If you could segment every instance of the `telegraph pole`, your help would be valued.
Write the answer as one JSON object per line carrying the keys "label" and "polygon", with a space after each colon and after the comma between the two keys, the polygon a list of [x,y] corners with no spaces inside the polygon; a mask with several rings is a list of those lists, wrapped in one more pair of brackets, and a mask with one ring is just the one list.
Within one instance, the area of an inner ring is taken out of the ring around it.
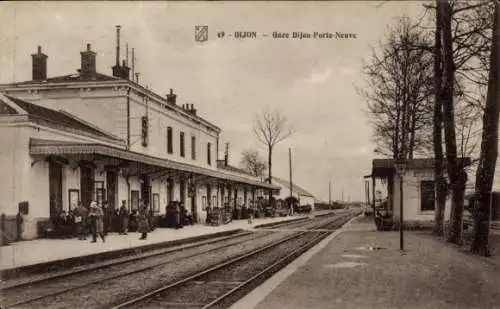
{"label": "telegraph pole", "polygon": [[293,214],[293,190],[292,173],[292,163],[291,152],[291,148],[289,148],[289,174],[290,192],[290,213]]}
{"label": "telegraph pole", "polygon": [[329,207],[331,204],[331,180],[329,180]]}

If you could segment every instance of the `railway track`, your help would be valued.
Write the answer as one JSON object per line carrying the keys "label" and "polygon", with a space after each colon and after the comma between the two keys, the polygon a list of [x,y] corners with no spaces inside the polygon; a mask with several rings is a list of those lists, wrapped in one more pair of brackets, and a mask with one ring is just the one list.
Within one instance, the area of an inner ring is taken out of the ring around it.
{"label": "railway track", "polygon": [[[272,233],[272,232],[255,234],[257,233],[246,232],[238,235],[225,237],[214,242],[195,244],[186,249],[178,250],[167,249],[141,256],[118,261],[113,261],[88,269],[80,269],[75,272],[48,277],[26,284],[5,287],[1,290],[3,306],[1,308],[18,308],[48,297],[52,297],[88,286],[150,270],[168,264],[177,262],[181,259],[185,259],[202,254],[213,253],[241,243],[248,242]],[[165,257],[169,254],[178,254],[174,256]],[[70,276],[72,280],[67,280]]]}
{"label": "railway track", "polygon": [[174,283],[166,285],[148,293],[116,305],[112,309],[136,308],[227,308],[237,300],[316,244],[350,219],[352,215],[344,215],[320,226],[321,229],[331,231],[311,232],[302,232],[271,244],[254,251],[227,261]]}
{"label": "railway track", "polygon": [[[289,239],[293,238],[302,233],[291,231],[287,233],[280,233],[270,230],[260,230],[255,232],[248,232],[222,238],[199,244],[191,244],[180,250],[173,248],[162,249],[139,256],[105,262],[100,265],[86,269],[79,269],[33,281],[27,284],[21,284],[17,286],[5,286],[1,289],[3,308],[32,308],[47,307],[66,308],[70,306],[57,307],[56,303],[59,301],[58,296],[64,295],[69,296],[76,292],[94,287],[107,289],[110,285],[105,282],[114,282],[118,280],[126,280],[129,276],[132,281],[138,276],[144,278],[154,278],[157,274],[156,269],[160,270],[169,265],[176,266],[181,262],[201,256],[224,256],[226,251],[238,246],[244,246],[257,240],[269,243],[276,245],[281,242],[283,235],[293,235]],[[318,218],[317,220],[305,220],[300,222],[303,227],[311,227],[315,225],[324,225],[328,220]],[[292,222],[294,227],[299,222]],[[84,306],[90,308],[95,306]]]}
{"label": "railway track", "polygon": [[308,217],[294,221],[290,222],[280,222],[271,226],[267,227],[260,227],[257,229],[266,230],[290,229],[299,228],[307,228],[307,226],[315,226],[313,225],[318,223],[316,222],[319,220],[327,219],[333,216],[343,215],[343,213],[332,213],[324,215],[323,215],[319,217],[308,218]]}

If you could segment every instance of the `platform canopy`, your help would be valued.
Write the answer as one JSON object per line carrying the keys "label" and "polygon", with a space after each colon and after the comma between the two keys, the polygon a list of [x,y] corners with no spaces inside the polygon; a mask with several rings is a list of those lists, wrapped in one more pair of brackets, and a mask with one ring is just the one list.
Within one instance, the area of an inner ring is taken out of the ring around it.
{"label": "platform canopy", "polygon": [[[372,164],[372,173],[368,177],[377,178],[385,178],[393,176],[395,173],[395,159],[373,159]],[[409,170],[430,169],[434,169],[434,158],[414,158],[416,159],[406,160],[406,168]],[[471,164],[471,160],[468,156],[460,159],[462,165],[467,166]],[[444,162],[444,168],[446,168],[446,159]],[[364,177],[367,178],[367,176]]]}
{"label": "platform canopy", "polygon": [[36,139],[30,139],[30,155],[56,156],[73,155],[99,155],[113,158],[117,158],[133,162],[139,162],[153,166],[206,176],[228,181],[256,186],[256,187],[277,190],[281,187],[248,178],[228,173],[218,170],[213,170],[178,162],[176,162],[166,159],[162,159],[116,147],[97,143],[80,143],[60,141]]}

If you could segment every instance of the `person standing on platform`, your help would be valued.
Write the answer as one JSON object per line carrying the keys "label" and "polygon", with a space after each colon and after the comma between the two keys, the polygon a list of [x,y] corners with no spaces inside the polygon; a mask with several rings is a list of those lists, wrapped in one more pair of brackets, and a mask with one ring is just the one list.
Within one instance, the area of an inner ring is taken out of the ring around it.
{"label": "person standing on platform", "polygon": [[58,218],[57,223],[56,230],[58,234],[61,239],[69,238],[69,219],[67,214],[66,211],[62,210]]}
{"label": "person standing on platform", "polygon": [[137,218],[138,228],[138,232],[142,234],[141,235],[140,240],[145,240],[149,231],[148,216],[147,210],[146,206],[143,205],[139,210],[139,212]]}
{"label": "person standing on platform", "polygon": [[86,231],[87,209],[83,206],[81,202],[79,200],[77,208],[75,210],[75,217],[76,231],[79,240],[86,240],[86,236],[87,232]]}
{"label": "person standing on platform", "polygon": [[110,214],[109,210],[108,203],[107,201],[103,201],[102,205],[103,219],[103,233],[106,237],[108,233],[108,231],[110,226],[109,225]]}
{"label": "person standing on platform", "polygon": [[119,211],[120,225],[120,234],[127,235],[128,228],[129,214],[126,204],[126,202],[127,201],[123,200]]}
{"label": "person standing on platform", "polygon": [[178,229],[180,228],[180,211],[181,211],[180,207],[180,203],[176,201],[175,204],[174,212],[175,222],[175,228]]}
{"label": "person standing on platform", "polygon": [[105,236],[103,232],[103,212],[102,208],[98,206],[98,205],[95,201],[91,202],[91,203],[89,215],[89,219],[91,220],[92,233],[93,238],[92,243],[96,243],[97,239],[97,235],[98,233],[101,238],[104,243],[105,241]]}
{"label": "person standing on platform", "polygon": [[185,223],[185,213],[186,211],[183,203],[181,201],[180,206],[180,210],[179,214],[180,218],[179,217],[180,224],[179,228],[183,228],[183,227]]}
{"label": "person standing on platform", "polygon": [[153,231],[155,227],[154,222],[154,212],[152,207],[151,206],[147,206],[147,210],[148,221],[150,232],[152,232]]}

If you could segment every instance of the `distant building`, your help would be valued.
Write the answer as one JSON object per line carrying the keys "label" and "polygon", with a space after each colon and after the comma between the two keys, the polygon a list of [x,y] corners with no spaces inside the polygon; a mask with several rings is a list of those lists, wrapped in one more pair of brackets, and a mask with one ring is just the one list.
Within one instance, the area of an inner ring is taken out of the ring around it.
{"label": "distant building", "polygon": [[[292,182],[292,196],[296,198],[299,202],[299,205],[310,205],[314,210],[315,199],[314,195],[309,192],[301,187]],[[277,198],[285,200],[286,198],[290,197],[290,183],[288,180],[284,180],[280,178],[272,176],[272,183],[279,186],[280,188],[279,194]]]}

